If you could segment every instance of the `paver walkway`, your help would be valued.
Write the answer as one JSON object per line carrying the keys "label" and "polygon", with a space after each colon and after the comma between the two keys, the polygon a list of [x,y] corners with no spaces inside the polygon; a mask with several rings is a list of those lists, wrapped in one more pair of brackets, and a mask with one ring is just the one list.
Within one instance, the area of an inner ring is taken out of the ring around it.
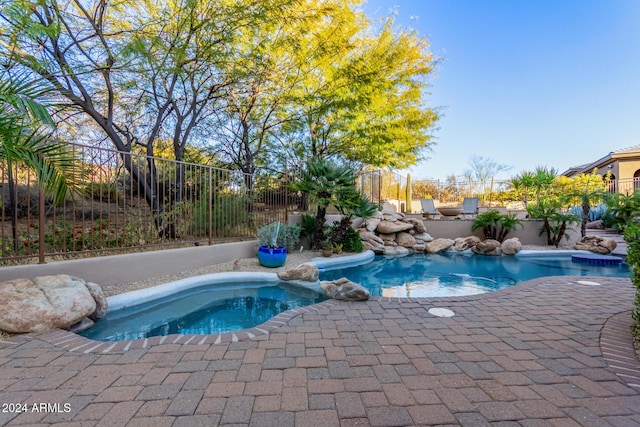
{"label": "paver walkway", "polygon": [[[629,279],[559,277],[534,280],[503,291],[477,296],[442,299],[380,299],[355,303],[329,301],[284,317],[286,324],[270,323],[271,332],[253,336],[241,335],[238,342],[227,342],[231,336],[217,337],[218,345],[201,336],[151,339],[108,348],[87,340],[78,346],[70,334],[60,331],[11,338],[0,345],[0,425],[129,426],[203,426],[226,425],[275,426],[392,426],[407,425],[640,426],[640,373],[628,329],[634,292]],[[454,310],[456,316],[442,319],[428,313],[433,306]],[[15,404],[25,405],[26,412],[17,413]],[[71,342],[76,351],[67,350]]]}

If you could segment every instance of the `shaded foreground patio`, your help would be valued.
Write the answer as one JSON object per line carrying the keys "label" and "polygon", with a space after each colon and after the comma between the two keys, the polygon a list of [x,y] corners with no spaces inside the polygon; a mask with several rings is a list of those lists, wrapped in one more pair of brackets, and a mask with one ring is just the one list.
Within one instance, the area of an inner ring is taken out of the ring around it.
{"label": "shaded foreground patio", "polygon": [[[332,300],[283,314],[258,329],[218,336],[174,336],[106,345],[61,331],[11,337],[0,344],[0,402],[5,405],[0,415],[1,425],[208,426],[218,425],[303,426],[491,425],[558,426],[597,425],[640,426],[640,375],[629,329],[634,290],[629,279],[585,277],[548,277],[530,281],[502,291],[477,296],[431,299],[375,299],[366,302],[346,303]],[[441,318],[427,313],[432,306],[453,309],[455,317]],[[33,412],[33,403],[61,403],[55,412]],[[7,403],[28,404],[24,414],[7,411]]]}

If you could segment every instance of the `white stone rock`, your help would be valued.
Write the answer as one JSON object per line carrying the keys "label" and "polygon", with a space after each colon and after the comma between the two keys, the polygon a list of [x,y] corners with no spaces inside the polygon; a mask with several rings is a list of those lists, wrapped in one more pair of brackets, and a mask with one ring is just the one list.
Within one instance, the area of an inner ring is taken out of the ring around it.
{"label": "white stone rock", "polygon": [[447,250],[453,246],[455,242],[451,239],[439,238],[426,243],[426,252],[432,254],[442,252]]}
{"label": "white stone rock", "polygon": [[415,234],[414,237],[418,242],[430,242],[434,240],[434,238],[430,235],[427,233],[418,233],[420,234]]}
{"label": "white stone rock", "polygon": [[475,245],[481,241],[481,239],[474,235],[466,237],[460,237],[455,239],[454,248],[457,251],[464,251],[475,246]]}
{"label": "white stone rock", "polygon": [[427,230],[424,224],[423,220],[416,218],[405,218],[401,221],[411,224],[412,224],[415,231],[418,234],[427,232]]}
{"label": "white stone rock", "polygon": [[395,241],[397,245],[407,247],[413,247],[416,243],[416,239],[410,234],[406,232],[401,232],[397,233]]}
{"label": "white stone rock", "polygon": [[108,310],[108,303],[107,298],[104,293],[101,286],[95,283],[91,282],[86,282],[85,285],[96,303],[96,308],[95,312],[88,316],[93,321],[99,320],[104,318]]}
{"label": "white stone rock", "polygon": [[413,225],[408,223],[399,221],[391,222],[386,220],[382,220],[378,225],[376,231],[380,234],[387,234],[396,233],[401,231],[405,231],[413,228]]}
{"label": "white stone rock", "polygon": [[504,240],[501,245],[501,250],[503,254],[508,255],[514,255],[520,251],[522,247],[520,240],[516,237]]}
{"label": "white stone rock", "polygon": [[376,242],[380,244],[383,244],[384,242],[380,237],[375,234],[371,232],[363,231],[358,231],[360,235],[361,240],[363,241],[367,241]]}
{"label": "white stone rock", "polygon": [[574,248],[577,250],[586,250],[594,253],[606,255],[613,251],[617,247],[617,243],[614,239],[597,236],[585,236],[579,241],[575,244]]}
{"label": "white stone rock", "polygon": [[498,240],[488,239],[487,240],[477,243],[472,249],[473,252],[477,254],[486,255],[497,256],[501,254],[501,244]]}
{"label": "white stone rock", "polygon": [[315,282],[317,279],[318,281],[319,273],[318,267],[306,264],[303,264],[298,266],[279,271],[277,274],[278,278],[284,281],[298,280],[310,282]]}
{"label": "white stone rock", "polygon": [[365,227],[368,232],[374,232],[376,229],[381,220],[380,218],[369,218],[365,220]]}
{"label": "white stone rock", "polygon": [[405,247],[401,246],[384,246],[384,255],[406,255],[410,253],[409,249]]}
{"label": "white stone rock", "polygon": [[96,311],[96,303],[82,279],[66,275],[57,275],[55,276],[43,276],[37,277],[32,280],[24,279],[18,279],[0,283],[0,329],[13,333],[38,332],[55,328],[67,328],[75,324]]}
{"label": "white stone rock", "polygon": [[353,282],[346,278],[343,278],[332,281],[321,281],[320,286],[325,295],[334,299],[348,301],[358,301],[369,300],[370,294],[368,290],[362,286]]}

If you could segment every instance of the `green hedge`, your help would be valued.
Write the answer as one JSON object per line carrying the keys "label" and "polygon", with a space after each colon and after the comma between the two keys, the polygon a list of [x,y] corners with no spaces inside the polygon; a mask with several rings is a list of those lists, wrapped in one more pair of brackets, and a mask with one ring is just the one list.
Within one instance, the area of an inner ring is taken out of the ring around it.
{"label": "green hedge", "polygon": [[640,224],[631,224],[626,227],[624,234],[624,238],[627,244],[627,262],[631,270],[631,279],[636,289],[635,301],[634,302],[635,308],[632,314],[634,324],[632,327],[635,335],[638,336],[640,331]]}

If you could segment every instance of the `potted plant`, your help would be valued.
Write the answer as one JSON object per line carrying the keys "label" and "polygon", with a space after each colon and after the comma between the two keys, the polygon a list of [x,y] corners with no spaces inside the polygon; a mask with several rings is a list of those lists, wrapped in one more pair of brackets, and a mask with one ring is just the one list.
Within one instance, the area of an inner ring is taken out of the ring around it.
{"label": "potted plant", "polygon": [[334,246],[331,242],[327,242],[322,245],[321,252],[324,257],[329,257],[333,254],[334,250]]}
{"label": "potted plant", "polygon": [[258,239],[260,243],[258,251],[258,259],[260,264],[266,267],[275,268],[283,265],[286,262],[287,248],[292,249],[299,240],[300,230],[300,225],[284,225],[277,221],[258,228]]}

